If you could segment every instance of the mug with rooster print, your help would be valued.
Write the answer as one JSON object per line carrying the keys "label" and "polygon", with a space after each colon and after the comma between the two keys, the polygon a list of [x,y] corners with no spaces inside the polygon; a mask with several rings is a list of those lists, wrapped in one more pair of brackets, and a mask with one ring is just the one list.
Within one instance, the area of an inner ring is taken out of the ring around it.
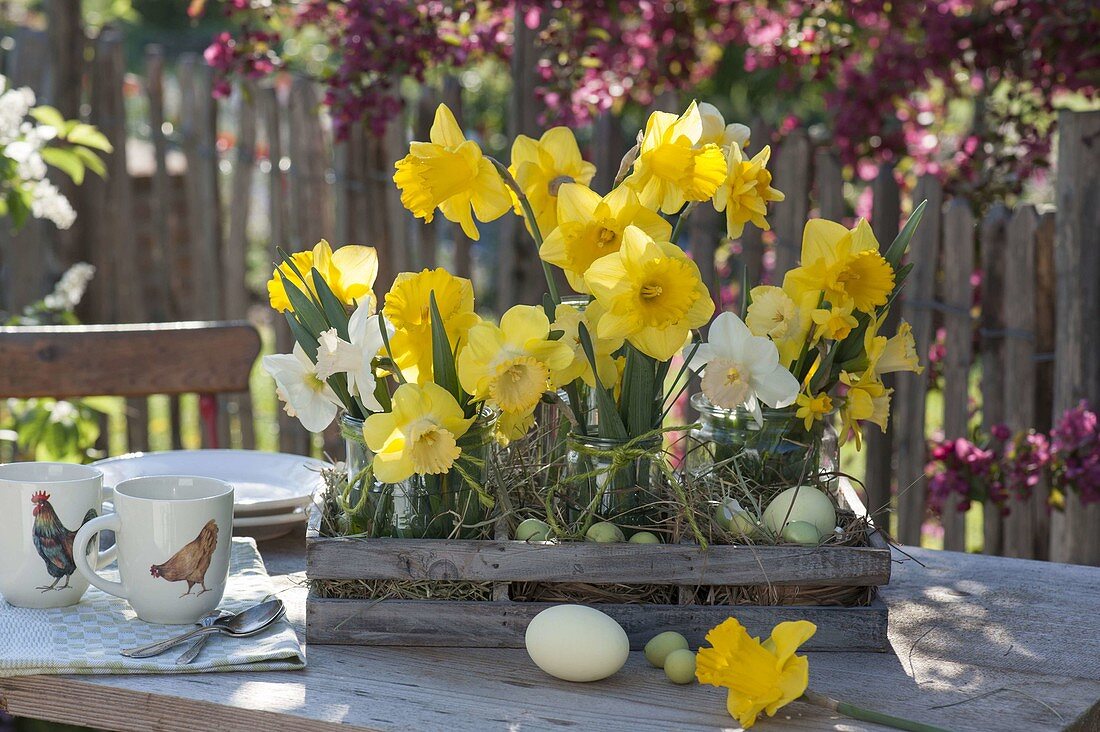
{"label": "mug with rooster print", "polygon": [[[78,529],[102,513],[103,472],[91,466],[41,462],[0,464],[0,594],[11,605],[29,608],[53,608],[73,605],[80,601],[88,586],[88,581],[76,572],[75,539]],[[103,567],[113,561],[115,552],[113,547],[107,551],[81,558]]]}
{"label": "mug with rooster print", "polygon": [[108,581],[96,573],[85,559],[77,558],[77,571],[92,584],[107,593],[126,599],[141,620],[161,624],[193,624],[217,607],[222,598],[228,576],[234,500],[232,485],[216,479],[186,476],[135,477],[121,482],[114,487],[115,513],[90,521],[76,535],[76,547],[85,546],[99,531],[114,530],[116,538],[120,581]]}

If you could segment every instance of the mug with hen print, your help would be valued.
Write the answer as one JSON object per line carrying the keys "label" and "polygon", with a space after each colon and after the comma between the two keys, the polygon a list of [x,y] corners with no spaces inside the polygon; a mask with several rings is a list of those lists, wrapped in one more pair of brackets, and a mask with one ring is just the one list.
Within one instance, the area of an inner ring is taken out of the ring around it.
{"label": "mug with hen print", "polygon": [[136,478],[120,482],[114,489],[115,513],[86,523],[76,535],[75,546],[84,547],[99,531],[114,530],[116,538],[120,581],[110,581],[95,573],[85,558],[77,558],[77,571],[92,584],[107,593],[126,599],[139,617],[146,622],[164,624],[193,624],[217,607],[222,598],[228,576],[234,500],[232,485],[216,479],[186,476],[157,476]]}
{"label": "mug with hen print", "polygon": [[[96,518],[102,511],[102,472],[94,467],[74,464],[39,462],[0,464],[0,594],[11,605],[29,608],[54,608],[77,604],[86,590],[89,582],[76,572],[75,537],[82,525]],[[91,554],[90,561],[102,568],[114,560],[114,547],[101,554]]]}

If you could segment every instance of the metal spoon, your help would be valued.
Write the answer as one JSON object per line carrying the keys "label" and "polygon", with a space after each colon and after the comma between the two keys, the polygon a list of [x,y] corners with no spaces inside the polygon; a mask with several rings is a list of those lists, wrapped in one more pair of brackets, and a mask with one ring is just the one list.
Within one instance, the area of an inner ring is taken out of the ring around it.
{"label": "metal spoon", "polygon": [[[187,665],[194,661],[198,656],[206,642],[209,636],[201,636],[195,640],[191,644],[176,660],[176,665]],[[201,618],[198,624],[201,627],[207,627],[213,624],[221,615],[220,611],[216,610]]]}
{"label": "metal spoon", "polygon": [[285,614],[285,607],[281,600],[276,599],[256,605],[237,614],[218,618],[210,626],[197,628],[176,637],[141,647],[121,650],[122,655],[133,658],[146,658],[158,655],[172,648],[201,636],[217,633],[221,633],[234,637],[245,637],[260,633],[280,619]]}

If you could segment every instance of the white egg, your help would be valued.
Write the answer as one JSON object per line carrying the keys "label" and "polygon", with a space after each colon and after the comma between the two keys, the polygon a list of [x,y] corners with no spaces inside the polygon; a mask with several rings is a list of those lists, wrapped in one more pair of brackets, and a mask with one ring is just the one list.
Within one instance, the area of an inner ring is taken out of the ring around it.
{"label": "white egg", "polygon": [[777,495],[766,508],[763,515],[764,524],[772,533],[781,534],[785,523],[804,522],[814,525],[821,535],[831,533],[836,525],[837,519],[835,509],[831,500],[821,491],[811,486],[798,486],[786,490]]}
{"label": "white egg", "polygon": [[533,662],[547,674],[567,681],[586,682],[607,678],[620,670],[627,660],[629,652],[629,640],[624,630],[614,619],[595,609],[579,605],[556,605],[541,612],[532,619],[527,628],[525,636],[526,649]]}

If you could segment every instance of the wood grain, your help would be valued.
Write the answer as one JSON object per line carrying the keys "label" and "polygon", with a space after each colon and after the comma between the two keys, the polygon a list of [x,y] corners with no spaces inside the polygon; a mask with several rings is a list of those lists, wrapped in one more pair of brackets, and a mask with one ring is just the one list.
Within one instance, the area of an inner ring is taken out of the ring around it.
{"label": "wood grain", "polygon": [[236,392],[247,389],[250,370],[259,350],[259,335],[253,327],[244,323],[184,323],[98,326],[0,327],[0,396],[19,398],[44,397],[117,396],[133,397],[160,394]]}
{"label": "wood grain", "polygon": [[[970,397],[969,390],[974,324],[971,314],[972,302],[971,278],[974,267],[974,246],[975,224],[969,201],[956,196],[948,206],[944,216],[944,275],[943,288],[945,343],[943,402],[944,406],[944,436],[949,439],[969,436]],[[953,551],[965,551],[965,531],[966,513],[956,510],[956,498],[949,498],[943,510],[944,548]]]}
{"label": "wood grain", "polygon": [[[307,601],[307,641],[316,644],[331,644],[511,648],[524,648],[524,631],[533,617],[554,603],[528,602],[385,600],[370,602],[309,597]],[[866,607],[738,606],[588,604],[615,619],[626,630],[633,650],[641,650],[649,639],[666,629],[676,628],[694,648],[702,645],[707,631],[733,615],[754,635],[767,636],[775,623],[800,619],[812,621],[819,628],[805,650],[883,651],[886,644],[887,608],[880,600]]]}
{"label": "wood grain", "polygon": [[[926,461],[926,401],[929,378],[926,370],[923,374],[905,373],[896,374],[895,406],[891,429],[896,430],[897,472],[897,539],[904,544],[920,546],[922,529],[926,514],[927,489],[924,473]],[[914,202],[927,201],[926,213],[911,241],[907,261],[914,265],[902,293],[901,310],[903,318],[910,323],[917,352],[925,361],[933,338],[933,310],[931,305],[935,298],[937,266],[941,242],[943,197],[942,187],[936,176],[926,175],[920,178],[913,196]]]}
{"label": "wood grain", "polygon": [[828,584],[842,586],[884,585],[889,579],[890,563],[888,551],[864,547],[816,547],[712,545],[705,549],[692,545],[650,545],[573,542],[559,544],[506,541],[318,538],[309,540],[307,569],[312,579],[388,579],[563,582],[741,585],[765,584],[784,585]]}

